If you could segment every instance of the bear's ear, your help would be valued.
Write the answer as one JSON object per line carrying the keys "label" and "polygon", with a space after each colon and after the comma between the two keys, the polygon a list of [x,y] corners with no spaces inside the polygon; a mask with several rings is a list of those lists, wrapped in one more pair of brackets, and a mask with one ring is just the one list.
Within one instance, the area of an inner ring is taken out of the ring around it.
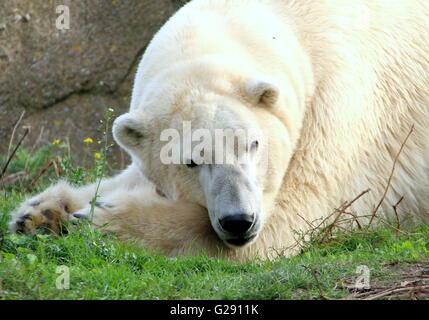
{"label": "bear's ear", "polygon": [[247,82],[246,89],[246,93],[255,103],[259,104],[263,104],[269,106],[275,105],[278,99],[279,95],[279,91],[278,87],[274,84],[270,82],[259,80],[254,81]]}
{"label": "bear's ear", "polygon": [[118,117],[114,122],[112,130],[115,141],[121,146],[125,148],[131,148],[139,146],[141,142],[144,137],[142,123],[135,118],[132,114],[128,113]]}

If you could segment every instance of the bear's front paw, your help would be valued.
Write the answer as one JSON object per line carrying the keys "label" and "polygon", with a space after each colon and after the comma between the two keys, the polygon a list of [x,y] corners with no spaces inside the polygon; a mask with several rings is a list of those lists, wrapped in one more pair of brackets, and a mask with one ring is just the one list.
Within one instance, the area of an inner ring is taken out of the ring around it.
{"label": "bear's front paw", "polygon": [[64,232],[63,222],[69,219],[69,214],[67,205],[60,199],[51,199],[45,200],[36,197],[26,202],[17,210],[12,215],[12,219],[9,225],[11,232],[22,234],[50,233],[59,234]]}

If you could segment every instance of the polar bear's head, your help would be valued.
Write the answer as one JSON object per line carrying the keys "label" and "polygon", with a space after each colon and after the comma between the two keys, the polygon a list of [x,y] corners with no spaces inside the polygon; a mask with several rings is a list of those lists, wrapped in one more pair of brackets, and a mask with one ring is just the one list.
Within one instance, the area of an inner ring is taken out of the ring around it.
{"label": "polar bear's head", "polygon": [[185,64],[162,73],[146,84],[142,94],[137,96],[138,106],[116,119],[113,129],[115,140],[128,152],[147,178],[155,184],[158,190],[168,198],[193,202],[207,208],[211,223],[219,238],[232,247],[244,246],[256,238],[272,210],[291,156],[291,143],[288,130],[274,111],[281,93],[275,83],[264,77],[247,73],[239,76],[225,72],[225,66],[195,62],[190,65]]}

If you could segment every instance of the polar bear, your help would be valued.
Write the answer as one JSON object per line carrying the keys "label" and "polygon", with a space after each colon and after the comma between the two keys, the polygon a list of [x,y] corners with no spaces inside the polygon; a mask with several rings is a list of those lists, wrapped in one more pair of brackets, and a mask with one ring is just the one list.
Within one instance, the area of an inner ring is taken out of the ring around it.
{"label": "polar bear", "polygon": [[[333,210],[370,188],[350,205],[349,211],[368,222],[365,216],[374,211],[389,219],[394,213],[392,208],[402,197],[400,214],[412,213],[417,220],[429,222],[429,39],[429,3],[425,0],[299,0],[233,0],[194,0],[183,7],[156,34],[145,52],[136,76],[130,111],[115,120],[113,131],[116,142],[132,156],[132,164],[120,174],[102,182],[93,212],[88,204],[95,196],[96,184],[75,189],[63,181],[28,200],[12,214],[10,229],[15,232],[35,232],[40,225],[59,233],[63,220],[90,218],[93,225],[115,233],[122,239],[136,239],[146,248],[156,250],[170,256],[204,251],[208,254],[243,261],[256,257],[271,258],[280,253],[291,255],[296,253],[297,232],[305,232],[315,221],[329,217]],[[192,133],[203,128],[212,135],[216,130],[241,129],[252,134],[244,143],[243,153],[228,149],[233,155],[231,163],[198,162],[189,157],[178,163],[164,163],[161,155],[166,144],[179,143],[178,139],[163,141],[162,136],[169,129],[184,137],[184,122],[192,123]]]}

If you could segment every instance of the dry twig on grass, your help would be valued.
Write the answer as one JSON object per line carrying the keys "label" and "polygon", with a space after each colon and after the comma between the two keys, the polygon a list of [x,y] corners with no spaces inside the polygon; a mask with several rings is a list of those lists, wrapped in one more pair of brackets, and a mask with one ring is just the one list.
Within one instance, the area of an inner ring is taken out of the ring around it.
{"label": "dry twig on grass", "polygon": [[382,197],[377,205],[373,211],[369,224],[370,227],[373,221],[376,216],[377,212],[385,199],[387,195],[387,193],[390,187],[398,160],[409,138],[413,132],[415,127],[413,124],[410,130],[402,144],[395,158],[393,163],[391,172],[389,177]]}
{"label": "dry twig on grass", "polygon": [[[389,275],[388,281],[386,284],[386,280],[378,280],[375,284],[371,284],[370,288],[363,291],[355,289],[354,279],[345,280],[349,283],[343,286],[351,291],[351,293],[346,299],[370,300],[385,299],[429,299],[429,262],[410,263],[408,267],[402,267],[399,271]],[[396,263],[392,264],[386,264],[385,268],[397,268]],[[389,283],[394,279],[395,283]]]}
{"label": "dry twig on grass", "polygon": [[[370,191],[370,189],[367,189],[359,194],[359,195],[352,200],[345,203],[339,208],[334,211],[331,215],[331,216],[336,213],[338,213],[334,220],[327,228],[322,237],[322,242],[323,242],[328,234],[332,234],[332,233],[334,229],[337,225],[339,219],[346,211],[351,205]],[[358,217],[355,215],[353,220],[358,222]],[[359,225],[359,222],[356,223]]]}
{"label": "dry twig on grass", "polygon": [[30,191],[35,185],[41,177],[42,176],[46,173],[51,166],[54,166],[55,172],[58,178],[59,176],[59,174],[57,162],[55,159],[52,159],[43,167],[39,173],[33,180],[26,188],[27,191]]}
{"label": "dry twig on grass", "polygon": [[331,298],[327,297],[324,293],[317,275],[317,271],[312,268],[305,265],[302,265],[302,267],[309,271],[311,275],[312,275],[316,282],[317,287],[319,292],[320,297],[326,300],[332,300]]}
{"label": "dry twig on grass", "polygon": [[8,158],[0,174],[0,181],[1,181],[11,161],[15,155],[20,146],[25,138],[27,136],[31,129],[28,125],[27,127],[24,127],[25,130],[17,145],[16,146],[13,151]]}
{"label": "dry twig on grass", "polygon": [[11,136],[9,143],[7,157],[8,159],[10,156],[10,152],[12,148],[13,141],[14,139],[15,133],[25,114],[26,111],[24,110],[21,114],[19,118],[16,122],[13,128]]}
{"label": "dry twig on grass", "polygon": [[403,195],[395,205],[393,205],[393,208],[397,224],[397,229],[399,229],[400,231],[401,228],[399,216],[397,209],[400,203],[403,201],[404,197]]}

